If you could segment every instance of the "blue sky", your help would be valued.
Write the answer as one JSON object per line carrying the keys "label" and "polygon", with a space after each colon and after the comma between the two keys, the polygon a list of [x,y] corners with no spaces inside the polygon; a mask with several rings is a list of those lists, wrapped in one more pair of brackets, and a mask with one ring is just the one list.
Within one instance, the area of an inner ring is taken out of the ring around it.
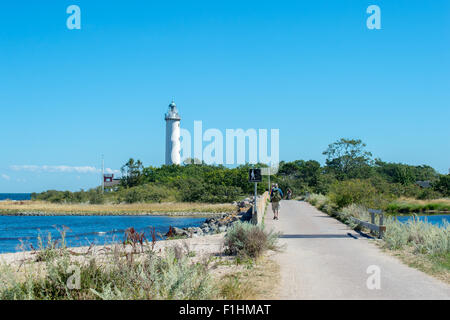
{"label": "blue sky", "polygon": [[[30,192],[50,189],[77,190],[98,185],[101,154],[105,156],[105,166],[116,171],[130,157],[141,159],[145,165],[160,166],[164,161],[164,114],[171,99],[175,97],[182,119],[182,127],[192,131],[194,120],[202,120],[204,129],[249,128],[280,128],[280,156],[281,160],[314,159],[324,162],[323,152],[328,144],[342,137],[361,138],[374,155],[386,161],[430,165],[444,173],[450,166],[450,2],[445,0],[424,1],[349,1],[86,1],[19,1],[1,2],[0,12],[0,192]],[[68,30],[66,8],[74,3],[81,8],[81,30]],[[368,30],[366,8],[373,3],[381,8],[381,30]]]}

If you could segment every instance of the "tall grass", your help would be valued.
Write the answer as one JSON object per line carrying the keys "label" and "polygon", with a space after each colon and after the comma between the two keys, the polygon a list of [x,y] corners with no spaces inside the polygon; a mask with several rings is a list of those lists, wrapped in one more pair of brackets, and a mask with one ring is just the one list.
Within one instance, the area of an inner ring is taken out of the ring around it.
{"label": "tall grass", "polygon": [[[133,260],[133,253],[126,253],[117,246],[113,253],[99,260],[94,257],[83,259],[72,259],[68,253],[55,256],[49,256],[37,273],[29,269],[21,280],[11,266],[4,265],[0,267],[0,300],[25,299],[49,300],[82,299],[106,299],[110,300],[119,299],[210,299],[217,295],[212,280],[207,271],[208,262],[194,262],[180,250],[169,248],[160,254],[148,249]],[[67,272],[71,268],[80,269],[80,288],[71,290],[69,278],[72,274]]]}
{"label": "tall grass", "polygon": [[320,194],[316,194],[312,193],[314,194],[310,194],[304,199],[312,205],[318,208],[318,209],[327,213],[331,213],[334,210],[335,206],[329,198],[330,197]]}
{"label": "tall grass", "polygon": [[395,218],[388,218],[386,222],[386,232],[384,236],[384,247],[391,249],[402,249],[408,246],[413,247],[415,253],[434,255],[450,254],[450,224],[445,221],[443,226],[439,227],[426,222],[420,221],[417,219],[411,220],[405,223],[398,222]]}

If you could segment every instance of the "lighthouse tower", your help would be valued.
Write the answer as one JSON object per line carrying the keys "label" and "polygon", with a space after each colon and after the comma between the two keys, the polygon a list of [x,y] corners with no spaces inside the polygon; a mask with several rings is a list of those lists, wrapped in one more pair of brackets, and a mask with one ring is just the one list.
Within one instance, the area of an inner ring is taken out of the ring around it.
{"label": "lighthouse tower", "polygon": [[176,105],[173,99],[169,106],[168,111],[165,115],[166,127],[166,143],[165,164],[169,165],[173,164],[180,165],[181,162],[180,157],[180,121],[181,119],[178,113]]}

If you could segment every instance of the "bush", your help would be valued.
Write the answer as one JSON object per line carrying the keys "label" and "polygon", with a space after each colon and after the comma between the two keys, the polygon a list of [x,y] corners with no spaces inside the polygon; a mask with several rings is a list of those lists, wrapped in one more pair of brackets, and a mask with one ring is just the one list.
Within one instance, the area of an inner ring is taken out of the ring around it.
{"label": "bush", "polygon": [[450,175],[441,175],[439,179],[434,185],[433,187],[435,191],[439,192],[445,196],[446,197],[450,197]]}
{"label": "bush", "polygon": [[218,186],[210,185],[206,187],[206,191],[200,198],[201,202],[212,203],[220,203],[231,202],[237,200],[242,193],[242,189],[238,187],[228,186]]}
{"label": "bush", "polygon": [[134,203],[139,202],[147,202],[151,203],[160,202],[168,199],[173,195],[174,191],[170,189],[163,186],[160,186],[148,184],[141,186],[135,187],[119,191],[118,202]]}
{"label": "bush", "polygon": [[225,241],[226,250],[228,254],[236,255],[241,258],[247,258],[256,259],[262,255],[267,250],[276,250],[277,248],[278,235],[272,231],[268,232],[262,228],[262,227],[245,222],[237,222],[226,232]]}
{"label": "bush", "polygon": [[89,193],[89,203],[92,204],[102,204],[105,202],[104,195],[99,191],[101,190],[90,190]]}
{"label": "bush", "polygon": [[329,196],[331,201],[336,204],[338,208],[343,208],[352,204],[358,204],[363,205],[367,207],[375,208],[380,207],[381,203],[384,202],[382,196],[370,182],[366,180],[353,179],[351,180],[335,182],[331,187],[331,190]]}
{"label": "bush", "polygon": [[430,188],[425,188],[424,190],[423,188],[417,197],[417,199],[422,200],[428,200],[437,199],[442,197],[442,194]]}

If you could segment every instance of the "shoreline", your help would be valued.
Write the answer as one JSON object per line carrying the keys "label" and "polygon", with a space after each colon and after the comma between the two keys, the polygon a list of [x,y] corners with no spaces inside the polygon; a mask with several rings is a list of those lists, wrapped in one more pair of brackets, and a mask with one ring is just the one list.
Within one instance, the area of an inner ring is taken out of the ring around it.
{"label": "shoreline", "polygon": [[101,215],[151,215],[160,216],[164,215],[171,216],[198,216],[213,217],[236,212],[237,208],[236,205],[227,203],[221,204],[177,202],[149,203],[137,203],[129,204],[125,203],[115,204],[110,203],[104,204],[70,203],[65,203],[61,204],[39,201],[29,200],[31,201],[0,201],[0,216],[57,216],[76,215],[74,216]]}
{"label": "shoreline", "polygon": [[[168,239],[156,241],[154,250],[159,251],[173,246],[186,245],[200,254],[217,253],[217,250],[222,248],[225,233],[218,233],[220,234],[209,235],[200,237],[176,239]],[[78,257],[90,255],[97,257],[110,254],[115,246],[124,247],[121,242],[108,244],[89,246],[65,247],[73,257]],[[24,251],[0,253],[0,265],[5,264],[9,265],[16,264],[21,264],[27,261],[33,263],[39,263],[33,260],[41,250],[29,251]],[[125,252],[131,252],[134,248],[130,245],[125,245]],[[151,242],[147,245],[151,247]],[[61,250],[59,248],[54,250]]]}
{"label": "shoreline", "polygon": [[7,211],[0,210],[0,216],[61,216],[59,217],[66,216],[125,216],[160,216],[183,217],[194,217],[201,218],[220,217],[225,214],[229,214],[231,212],[138,212],[140,211],[134,212],[74,212],[44,212],[34,211],[30,212],[22,211],[15,212]]}
{"label": "shoreline", "polygon": [[[192,216],[191,213],[179,213],[183,215],[173,215],[171,216],[186,218],[190,217],[197,218],[204,218],[204,221],[195,226],[179,228],[180,227],[167,226],[168,230],[163,239],[156,240],[156,243],[167,241],[171,241],[184,239],[203,238],[206,236],[211,236],[225,233],[236,221],[245,221],[249,220],[248,212],[237,212],[233,213],[213,213],[209,214],[202,213]],[[100,247],[120,245],[120,241],[109,244],[96,245],[93,247],[102,246]],[[81,215],[77,214],[71,215],[64,214],[59,217],[76,216],[96,216],[91,214],[87,215]],[[87,247],[80,244],[80,246],[67,246],[68,249]],[[3,254],[10,254],[19,253],[22,251],[16,251],[12,252],[8,252],[0,253],[0,257]],[[170,216],[164,213],[160,215],[147,215],[148,216]],[[55,214],[44,214],[41,216],[58,216]],[[134,215],[111,215],[116,216],[131,217]],[[134,216],[146,216],[146,215],[140,214]],[[103,214],[100,216],[109,216],[104,214]],[[40,250],[30,251],[31,252],[35,252]]]}

